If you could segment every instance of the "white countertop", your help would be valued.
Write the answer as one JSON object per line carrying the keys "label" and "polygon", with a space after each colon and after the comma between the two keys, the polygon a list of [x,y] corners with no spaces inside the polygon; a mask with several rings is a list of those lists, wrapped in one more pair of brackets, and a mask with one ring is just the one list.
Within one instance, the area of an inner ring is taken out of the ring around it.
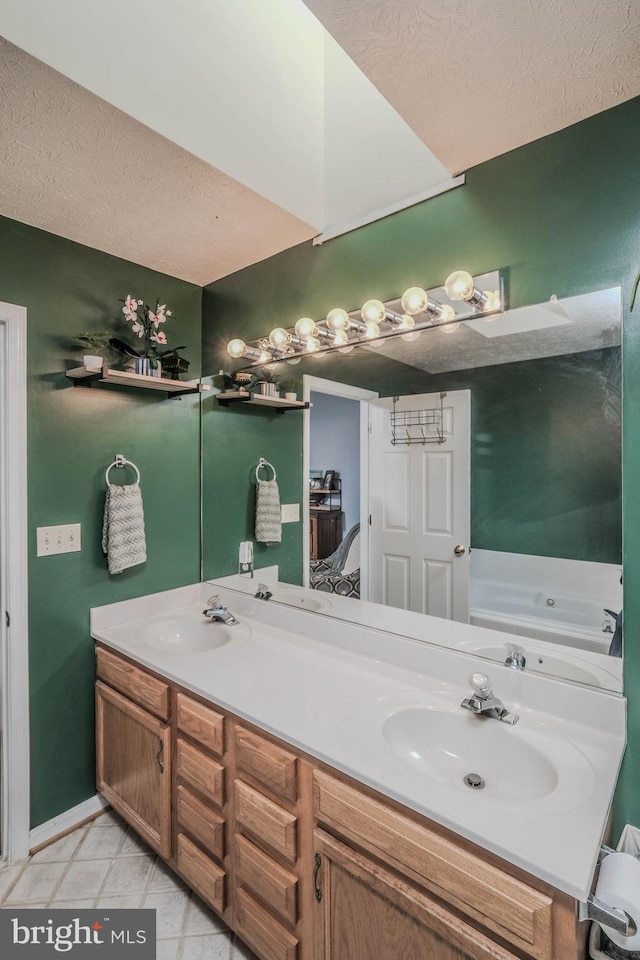
{"label": "white countertop", "polygon": [[[97,608],[91,614],[92,636],[151,669],[244,718],[579,899],[588,896],[624,748],[625,700],[619,696],[530,674],[371,629],[326,618],[322,615],[267,602],[219,586],[223,600],[240,623],[232,628],[206,623],[207,630],[228,629],[233,640],[213,652],[177,653],[157,649],[145,639],[146,621],[171,617],[198,620],[213,589],[210,582]],[[484,734],[501,737],[511,750],[527,752],[527,740],[551,759],[559,772],[558,785],[537,800],[498,798],[488,790],[477,792],[411,765],[395,753],[381,732],[386,719],[397,710],[429,702],[459,727],[462,698],[469,695],[468,675],[477,669],[490,673],[496,695],[521,718],[514,727],[461,713]]]}

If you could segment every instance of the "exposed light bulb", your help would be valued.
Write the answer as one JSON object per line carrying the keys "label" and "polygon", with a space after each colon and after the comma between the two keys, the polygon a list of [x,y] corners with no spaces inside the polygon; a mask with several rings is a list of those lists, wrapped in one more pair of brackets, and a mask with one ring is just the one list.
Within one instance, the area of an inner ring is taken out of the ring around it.
{"label": "exposed light bulb", "polygon": [[415,326],[415,321],[414,317],[408,314],[403,314],[399,325],[399,329],[412,330]]}
{"label": "exposed light bulb", "polygon": [[277,349],[281,349],[289,343],[291,339],[291,334],[284,328],[280,327],[276,327],[269,333],[269,342],[271,346]]}
{"label": "exposed light bulb", "polygon": [[273,359],[272,354],[266,350],[262,350],[259,354],[258,361],[260,363],[264,363],[269,361]]}
{"label": "exposed light bulb", "polygon": [[411,342],[417,340],[421,334],[421,330],[415,330],[401,335],[401,339],[406,340],[404,341]]}
{"label": "exposed light bulb", "polygon": [[386,309],[384,305],[381,301],[374,299],[370,299],[364,303],[361,309],[361,316],[363,321],[368,324],[379,324],[386,318]]}
{"label": "exposed light bulb", "polygon": [[334,346],[343,346],[348,345],[349,339],[347,332],[344,330],[336,330],[334,334],[333,341]]}
{"label": "exposed light bulb", "polygon": [[441,312],[438,318],[437,323],[446,323],[455,319],[456,315],[455,310],[450,304],[443,304],[441,307]]}
{"label": "exposed light bulb", "polygon": [[343,308],[334,308],[326,315],[326,323],[328,328],[333,331],[344,330],[348,329],[351,322],[348,314]]}
{"label": "exposed light bulb", "polygon": [[485,291],[487,299],[485,306],[485,311],[494,312],[501,310],[502,306],[500,292],[498,289],[493,291]]}
{"label": "exposed light bulb", "polygon": [[320,348],[321,344],[319,339],[315,337],[307,337],[306,340],[306,344],[307,352],[316,352]]}
{"label": "exposed light bulb", "polygon": [[241,339],[237,338],[231,340],[227,345],[226,349],[229,356],[235,359],[238,359],[244,356],[246,351],[246,343]]}
{"label": "exposed light bulb", "polygon": [[366,322],[365,337],[370,340],[376,339],[380,337],[380,329],[378,323],[374,322]]}
{"label": "exposed light bulb", "polygon": [[341,347],[337,350],[342,354],[348,354],[352,352],[354,348],[354,345],[348,345],[350,346]]}
{"label": "exposed light bulb", "polygon": [[452,273],[448,276],[445,282],[445,291],[449,299],[453,301],[468,301],[474,296],[474,283],[472,275],[466,271],[459,270]]}
{"label": "exposed light bulb", "polygon": [[457,322],[451,322],[438,326],[441,333],[449,335],[457,333],[460,328],[460,324]]}
{"label": "exposed light bulb", "polygon": [[302,317],[296,321],[294,329],[296,335],[303,339],[317,334],[317,327],[315,321],[308,317]]}
{"label": "exposed light bulb", "polygon": [[428,295],[424,289],[416,286],[407,289],[404,293],[401,299],[401,305],[404,313],[412,316],[422,312],[426,309],[428,302]]}

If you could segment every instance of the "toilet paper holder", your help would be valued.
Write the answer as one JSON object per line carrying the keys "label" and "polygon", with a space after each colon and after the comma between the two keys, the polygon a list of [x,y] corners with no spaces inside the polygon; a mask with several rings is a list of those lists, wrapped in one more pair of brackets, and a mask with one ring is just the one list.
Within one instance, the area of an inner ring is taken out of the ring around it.
{"label": "toilet paper holder", "polygon": [[[633,936],[637,930],[634,922],[624,910],[611,906],[592,894],[588,898],[586,902],[580,901],[578,907],[578,921],[590,920],[609,927],[624,936]],[[598,859],[599,864],[609,855],[617,851],[602,844]]]}

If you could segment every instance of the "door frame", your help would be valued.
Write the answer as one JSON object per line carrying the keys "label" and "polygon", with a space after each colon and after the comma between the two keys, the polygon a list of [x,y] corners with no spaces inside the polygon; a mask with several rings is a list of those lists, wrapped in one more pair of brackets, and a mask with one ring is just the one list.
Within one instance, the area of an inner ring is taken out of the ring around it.
{"label": "door frame", "polygon": [[[303,379],[303,399],[308,403],[313,392],[359,401],[360,409],[360,517],[361,599],[368,600],[368,562],[369,534],[368,520],[369,458],[368,453],[369,401],[380,397],[377,392],[360,388],[344,383],[304,374]],[[311,409],[305,411],[303,423],[303,488],[302,493],[303,515],[303,550],[304,586],[309,587],[310,545],[309,490]]]}
{"label": "door frame", "polygon": [[[6,606],[0,612],[0,665],[2,732],[2,859],[11,862],[25,858],[29,852],[30,795],[29,762],[28,599],[27,480],[27,309],[22,306],[0,302],[0,320],[4,348],[0,353],[0,594]],[[10,614],[10,626],[5,621],[5,608]]]}

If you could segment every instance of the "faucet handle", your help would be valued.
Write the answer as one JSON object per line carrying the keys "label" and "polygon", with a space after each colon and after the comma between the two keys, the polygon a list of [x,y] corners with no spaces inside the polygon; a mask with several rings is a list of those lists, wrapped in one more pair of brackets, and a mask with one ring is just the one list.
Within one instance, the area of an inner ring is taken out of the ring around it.
{"label": "faucet handle", "polygon": [[213,595],[208,599],[207,603],[209,607],[214,608],[218,607],[222,607],[222,603],[221,599],[219,595]]}
{"label": "faucet handle", "polygon": [[481,700],[487,699],[492,696],[491,681],[487,675],[479,672],[475,672],[470,675],[469,681],[477,698]]}

